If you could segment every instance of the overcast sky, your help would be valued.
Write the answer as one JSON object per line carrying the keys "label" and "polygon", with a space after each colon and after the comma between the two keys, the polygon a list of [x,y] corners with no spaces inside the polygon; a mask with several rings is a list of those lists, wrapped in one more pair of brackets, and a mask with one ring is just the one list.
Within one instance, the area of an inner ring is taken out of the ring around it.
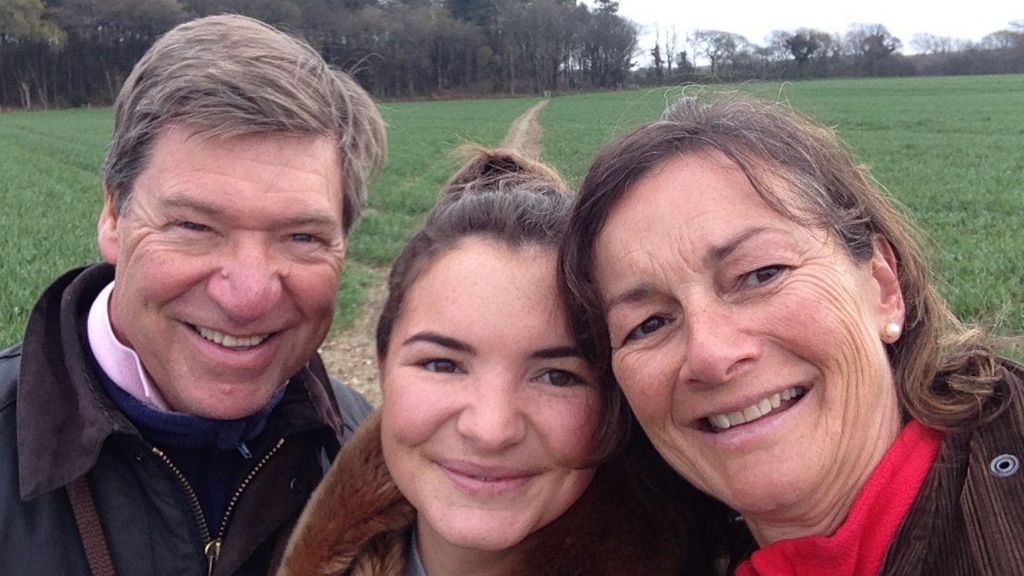
{"label": "overcast sky", "polygon": [[[774,30],[794,30],[800,27],[816,28],[828,32],[845,33],[851,23],[880,23],[903,42],[903,53],[912,53],[911,41],[915,34],[924,33],[978,41],[987,34],[1008,27],[1011,21],[1024,19],[1024,3],[1020,0],[970,0],[954,3],[918,0],[624,0],[620,0],[619,14],[641,25],[642,29],[640,45],[646,54],[653,46],[656,25],[662,39],[675,25],[679,48],[685,48],[685,35],[695,29],[717,29],[740,34],[756,44],[764,45],[766,36]],[[594,0],[586,0],[592,6]]]}

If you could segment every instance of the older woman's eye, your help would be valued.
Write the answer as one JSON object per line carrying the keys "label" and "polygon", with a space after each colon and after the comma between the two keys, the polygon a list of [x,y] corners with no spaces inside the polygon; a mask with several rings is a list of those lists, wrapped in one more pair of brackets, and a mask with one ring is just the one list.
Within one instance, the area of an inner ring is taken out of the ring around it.
{"label": "older woman's eye", "polygon": [[743,282],[744,286],[752,287],[764,285],[772,281],[783,272],[784,267],[780,265],[772,265],[763,267],[746,274],[743,278]]}
{"label": "older woman's eye", "polygon": [[441,373],[456,373],[461,371],[457,364],[453,361],[446,359],[431,359],[420,363],[421,367],[430,372]]}
{"label": "older woman's eye", "polygon": [[628,333],[626,341],[645,338],[663,327],[669,323],[669,319],[658,316],[653,316],[648,318]]}
{"label": "older woman's eye", "polygon": [[205,232],[210,230],[209,226],[204,224],[192,221],[180,221],[175,224],[180,228],[190,232]]}
{"label": "older woman's eye", "polygon": [[571,372],[557,369],[553,369],[547,371],[541,376],[542,380],[551,385],[558,387],[565,387],[579,385],[587,383],[582,378]]}

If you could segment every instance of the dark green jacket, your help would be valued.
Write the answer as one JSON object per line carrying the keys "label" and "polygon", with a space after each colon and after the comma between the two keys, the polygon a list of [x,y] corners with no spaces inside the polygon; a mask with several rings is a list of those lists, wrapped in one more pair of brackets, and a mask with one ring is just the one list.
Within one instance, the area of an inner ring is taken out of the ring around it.
{"label": "dark green jacket", "polygon": [[317,357],[294,376],[282,401],[269,416],[265,431],[260,435],[252,469],[240,479],[223,534],[210,534],[196,502],[170,461],[151,446],[105,394],[83,334],[86,314],[97,293],[113,279],[113,267],[100,265],[66,273],[45,291],[30,316],[23,343],[0,354],[0,574],[37,575],[83,575],[90,574],[65,487],[87,474],[117,575],[206,575],[209,566],[204,550],[211,541],[220,541],[220,551],[212,574],[264,574],[276,559],[302,508],[332,457],[371,407],[357,393],[330,381]]}

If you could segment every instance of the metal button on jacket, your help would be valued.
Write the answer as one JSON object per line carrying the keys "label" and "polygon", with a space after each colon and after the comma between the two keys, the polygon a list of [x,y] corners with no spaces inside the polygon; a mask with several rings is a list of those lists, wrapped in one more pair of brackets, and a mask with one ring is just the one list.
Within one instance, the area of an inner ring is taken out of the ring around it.
{"label": "metal button on jacket", "polygon": [[997,477],[1004,478],[1015,475],[1020,470],[1020,462],[1017,456],[1010,454],[1003,454],[994,458],[990,463],[990,470],[993,475]]}

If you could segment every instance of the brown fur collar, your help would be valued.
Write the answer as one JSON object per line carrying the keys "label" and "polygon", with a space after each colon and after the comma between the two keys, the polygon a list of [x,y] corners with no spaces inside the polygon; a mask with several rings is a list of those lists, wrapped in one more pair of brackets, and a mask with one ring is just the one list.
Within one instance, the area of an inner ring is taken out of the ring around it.
{"label": "brown fur collar", "polygon": [[[380,413],[379,409],[363,423],[357,433],[345,446],[305,509],[291,538],[278,576],[321,576],[341,574],[348,576],[401,576],[409,533],[415,520],[415,511],[401,495],[391,478],[384,463],[380,440]],[[682,522],[668,521],[641,504],[642,496],[624,468],[614,461],[602,466],[584,495],[561,517],[531,536],[531,548],[515,574],[573,576],[681,574],[685,545]]]}
{"label": "brown fur collar", "polygon": [[[415,511],[402,496],[393,482],[384,462],[380,440],[380,412],[379,408],[363,422],[354,436],[347,442],[307,504],[290,538],[278,576],[324,576],[342,574],[400,575],[403,567],[405,537],[415,520]],[[373,565],[375,571],[353,570],[360,564]]]}

